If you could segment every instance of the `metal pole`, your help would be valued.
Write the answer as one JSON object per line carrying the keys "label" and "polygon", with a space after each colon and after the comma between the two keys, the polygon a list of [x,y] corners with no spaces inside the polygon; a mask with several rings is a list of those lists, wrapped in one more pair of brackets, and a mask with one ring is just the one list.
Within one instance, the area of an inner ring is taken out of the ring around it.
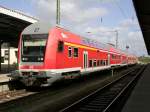
{"label": "metal pole", "polygon": [[113,67],[111,71],[112,71],[112,78],[114,76],[114,72]]}
{"label": "metal pole", "polygon": [[2,41],[0,39],[0,73],[1,71],[1,62],[2,64],[1,55],[1,47]]}
{"label": "metal pole", "polygon": [[115,33],[116,31],[116,48],[118,48],[118,31],[116,29]]}
{"label": "metal pole", "polygon": [[6,72],[10,72],[10,44],[8,44],[8,71]]}
{"label": "metal pole", "polygon": [[57,0],[56,7],[56,12],[57,10],[56,15],[56,24],[58,24],[59,26],[60,22],[60,0]]}

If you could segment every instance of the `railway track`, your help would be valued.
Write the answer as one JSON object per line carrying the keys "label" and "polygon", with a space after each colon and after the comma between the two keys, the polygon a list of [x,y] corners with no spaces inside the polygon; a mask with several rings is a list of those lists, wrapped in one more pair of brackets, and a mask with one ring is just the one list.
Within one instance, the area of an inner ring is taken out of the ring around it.
{"label": "railway track", "polygon": [[81,99],[67,107],[59,111],[62,112],[110,112],[118,110],[116,109],[118,108],[114,105],[121,103],[119,102],[123,95],[126,91],[128,89],[132,87],[131,85],[133,85],[136,81],[145,68],[145,66],[141,67],[143,68],[139,68],[139,67],[131,71],[130,71],[123,76],[118,79],[95,91],[89,95]]}
{"label": "railway track", "polygon": [[20,111],[24,112],[28,111],[37,112],[46,112],[48,111],[57,112],[63,108],[82,98],[87,95],[96,90],[98,89],[96,88],[102,87],[110,82],[111,82],[119,77],[120,77],[126,73],[127,71],[131,71],[135,69],[135,68],[138,69],[142,66],[138,65],[130,68],[126,68],[126,70],[116,70],[118,71],[113,73],[115,73],[113,77],[112,78],[111,74],[108,75],[107,73],[107,79],[106,77],[106,73],[105,72],[102,74],[105,74],[105,77],[102,77],[99,72],[95,77],[90,77],[90,75],[88,79],[87,76],[85,81],[83,81],[84,78],[74,83],[64,84],[63,83],[53,86],[52,87],[43,89],[41,88],[37,90],[35,88],[35,92],[34,90],[24,91],[20,94],[10,97],[5,95],[6,99],[5,102],[0,103],[0,111],[5,112],[13,112]]}

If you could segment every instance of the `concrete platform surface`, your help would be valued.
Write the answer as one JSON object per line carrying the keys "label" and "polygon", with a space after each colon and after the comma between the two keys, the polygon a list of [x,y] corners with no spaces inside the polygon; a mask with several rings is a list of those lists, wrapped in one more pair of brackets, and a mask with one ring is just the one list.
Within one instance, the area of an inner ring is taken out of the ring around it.
{"label": "concrete platform surface", "polygon": [[149,64],[143,73],[137,84],[131,94],[131,96],[130,96],[122,110],[122,112],[150,112],[150,64]]}
{"label": "concrete platform surface", "polygon": [[12,78],[8,77],[9,73],[7,74],[0,74],[0,83],[5,82],[7,82]]}

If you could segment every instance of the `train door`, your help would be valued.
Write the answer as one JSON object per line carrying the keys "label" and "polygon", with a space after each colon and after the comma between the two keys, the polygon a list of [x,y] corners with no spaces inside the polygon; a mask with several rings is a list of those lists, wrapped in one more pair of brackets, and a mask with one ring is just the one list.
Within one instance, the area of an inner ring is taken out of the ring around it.
{"label": "train door", "polygon": [[83,53],[83,67],[84,69],[88,68],[88,53],[89,52],[85,51]]}
{"label": "train door", "polygon": [[110,65],[110,53],[108,51],[108,65]]}

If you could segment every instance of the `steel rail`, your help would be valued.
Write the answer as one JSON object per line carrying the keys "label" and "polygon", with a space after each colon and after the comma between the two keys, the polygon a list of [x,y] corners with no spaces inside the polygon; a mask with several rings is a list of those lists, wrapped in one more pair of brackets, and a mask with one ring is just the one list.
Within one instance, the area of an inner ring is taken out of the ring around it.
{"label": "steel rail", "polygon": [[[81,105],[86,105],[86,101],[87,102],[89,103],[89,99],[90,100],[95,98],[91,98],[98,95],[95,95],[100,93],[100,95],[102,91],[106,91],[107,88],[111,89],[110,88],[111,86],[119,81],[130,74],[131,74],[134,72],[138,74],[138,75],[136,75],[135,77],[135,73],[133,77],[132,77],[133,79],[126,84],[128,85],[132,84],[131,83],[136,77],[137,76],[143,71],[145,67],[141,68],[143,69],[140,69],[140,72],[137,73],[137,71],[139,71],[139,68],[136,68],[130,71],[129,71],[122,76],[112,82],[109,83],[103,87],[98,89],[92,93],[83,98],[79,100],[67,107],[59,111],[61,112],[65,112],[72,111],[73,109],[73,108],[77,109],[79,106],[80,109],[80,105],[83,106]],[[124,85],[122,90],[121,88],[121,90],[116,97],[116,94],[111,101],[111,102],[109,101],[109,104],[103,109],[101,109],[105,112],[106,112],[117,99],[123,92],[123,89],[124,91],[127,87],[126,85],[124,88]],[[93,104],[91,107],[95,108]],[[104,93],[101,95],[105,94],[107,93]],[[104,98],[106,97],[108,96],[104,96]],[[110,100],[108,99],[105,101]],[[101,105],[96,104],[99,106]],[[92,109],[90,110],[89,108],[90,112]],[[133,75],[129,75],[131,76]],[[106,103],[108,103],[107,101]],[[77,108],[74,108],[76,107],[77,107]],[[86,111],[86,108],[85,109]],[[87,110],[88,112],[88,109]]]}

